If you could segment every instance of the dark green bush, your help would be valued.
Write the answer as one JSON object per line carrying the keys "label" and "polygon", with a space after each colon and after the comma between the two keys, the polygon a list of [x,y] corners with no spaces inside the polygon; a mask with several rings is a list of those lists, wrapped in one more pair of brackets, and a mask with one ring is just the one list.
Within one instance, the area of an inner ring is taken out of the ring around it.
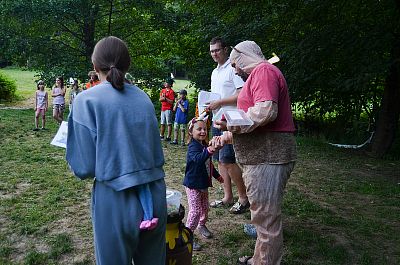
{"label": "dark green bush", "polygon": [[16,89],[16,84],[14,80],[12,80],[8,77],[1,73],[0,74],[0,101],[3,100],[10,101],[16,97],[16,93],[15,95]]}

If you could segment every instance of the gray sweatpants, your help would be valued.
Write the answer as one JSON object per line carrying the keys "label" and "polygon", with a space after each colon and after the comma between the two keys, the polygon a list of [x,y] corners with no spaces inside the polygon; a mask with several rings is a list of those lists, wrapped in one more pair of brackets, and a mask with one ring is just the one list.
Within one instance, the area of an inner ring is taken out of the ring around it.
{"label": "gray sweatpants", "polygon": [[94,181],[92,196],[92,214],[94,234],[96,261],[96,265],[131,265],[133,260],[135,265],[165,265],[166,249],[165,237],[167,213],[166,206],[166,186],[163,178],[149,184],[152,195],[154,208],[154,217],[158,217],[159,221],[157,227],[153,230],[140,230],[139,225],[143,218],[143,211],[138,196],[137,191],[133,188],[120,191],[116,191],[101,182]]}
{"label": "gray sweatpants", "polygon": [[284,189],[296,162],[292,162],[287,164],[282,164],[242,165],[244,182],[246,187],[246,192],[250,203],[251,219],[257,230],[257,239],[254,251],[253,260],[253,264],[258,265],[275,265],[280,264],[283,252],[283,237],[281,213],[281,208]]}

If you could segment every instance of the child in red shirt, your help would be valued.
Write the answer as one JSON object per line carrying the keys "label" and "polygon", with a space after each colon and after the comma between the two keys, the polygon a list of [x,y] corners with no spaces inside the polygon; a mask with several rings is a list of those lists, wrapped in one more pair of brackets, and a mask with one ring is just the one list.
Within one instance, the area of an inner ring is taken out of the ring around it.
{"label": "child in red shirt", "polygon": [[160,93],[160,97],[159,101],[161,102],[161,121],[160,136],[161,140],[164,140],[165,127],[165,123],[166,124],[168,128],[166,141],[171,141],[172,125],[173,121],[172,118],[172,112],[175,98],[175,94],[172,88],[172,85],[173,81],[169,82],[165,82],[164,84],[164,88],[162,89]]}

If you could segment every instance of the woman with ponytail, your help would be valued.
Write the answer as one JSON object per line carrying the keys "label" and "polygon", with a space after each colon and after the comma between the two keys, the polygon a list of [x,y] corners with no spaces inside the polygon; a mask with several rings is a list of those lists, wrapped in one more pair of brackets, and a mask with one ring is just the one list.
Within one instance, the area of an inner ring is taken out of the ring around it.
{"label": "woman with ponytail", "polygon": [[167,214],[163,165],[164,160],[154,107],[147,94],[134,85],[126,82],[124,77],[128,70],[131,62],[127,46],[122,40],[111,36],[101,40],[96,44],[92,57],[92,62],[101,82],[96,88],[85,91],[77,95],[68,123],[67,160],[73,173],[80,179],[94,179],[92,194],[92,215],[95,244],[96,264],[131,264],[140,265],[151,264],[160,265],[165,264],[165,235]]}

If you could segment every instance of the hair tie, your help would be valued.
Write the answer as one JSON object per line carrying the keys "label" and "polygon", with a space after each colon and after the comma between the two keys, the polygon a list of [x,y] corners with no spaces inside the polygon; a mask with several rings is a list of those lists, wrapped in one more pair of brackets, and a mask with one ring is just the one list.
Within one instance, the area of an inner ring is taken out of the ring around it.
{"label": "hair tie", "polygon": [[110,71],[112,68],[117,68],[113,65],[111,65],[110,67]]}

